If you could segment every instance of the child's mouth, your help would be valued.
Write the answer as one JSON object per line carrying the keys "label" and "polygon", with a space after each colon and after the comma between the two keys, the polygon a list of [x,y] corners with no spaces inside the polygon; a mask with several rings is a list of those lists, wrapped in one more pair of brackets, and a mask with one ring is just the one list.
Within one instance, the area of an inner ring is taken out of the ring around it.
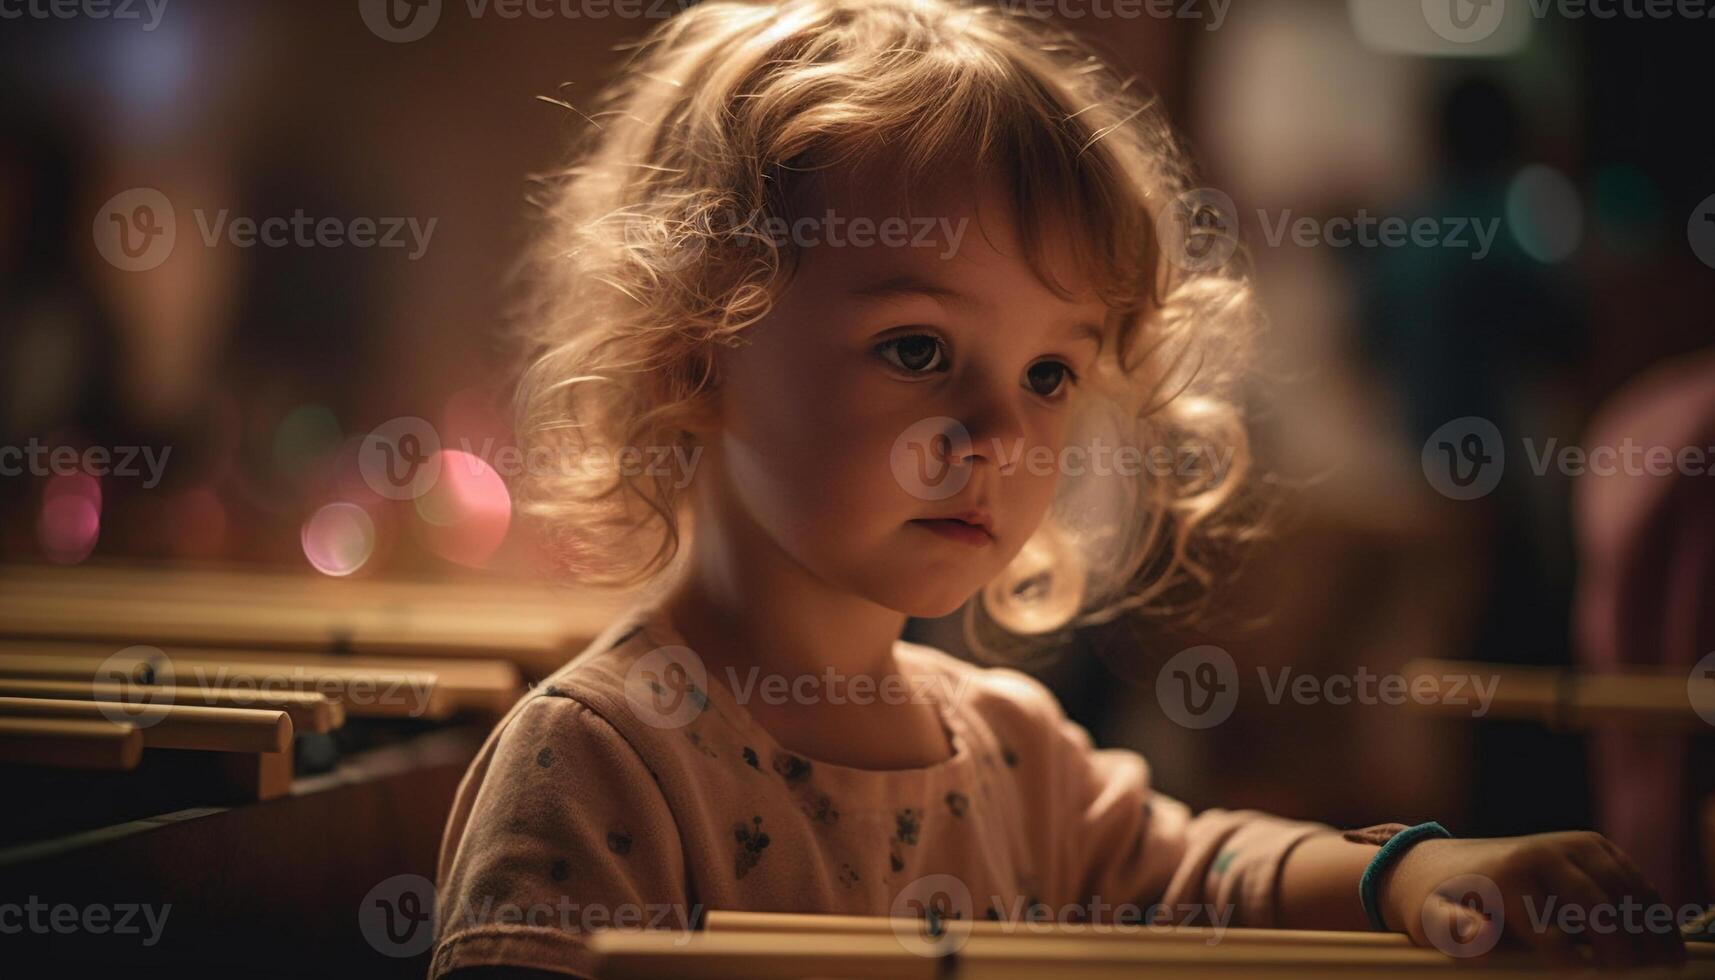
{"label": "child's mouth", "polygon": [[994,543],[994,537],[991,531],[983,524],[956,518],[911,520],[909,523],[954,541],[975,547],[987,546]]}

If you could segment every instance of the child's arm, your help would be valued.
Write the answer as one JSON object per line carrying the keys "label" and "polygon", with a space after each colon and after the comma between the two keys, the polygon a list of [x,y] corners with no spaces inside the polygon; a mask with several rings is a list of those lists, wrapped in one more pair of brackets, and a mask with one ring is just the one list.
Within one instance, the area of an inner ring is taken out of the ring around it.
{"label": "child's arm", "polygon": [[[1416,944],[1441,948],[1453,955],[1492,949],[1501,933],[1557,962],[1576,964],[1578,941],[1588,940],[1599,963],[1610,967],[1682,962],[1685,951],[1676,929],[1646,911],[1666,909],[1657,893],[1627,856],[1597,833],[1569,832],[1512,838],[1420,841],[1385,870],[1376,897],[1387,928],[1409,934]],[[1358,881],[1379,847],[1328,834],[1305,839],[1287,856],[1278,881],[1278,919],[1288,928],[1369,929],[1357,897]],[[1579,909],[1574,934],[1564,930],[1555,909]],[[1597,909],[1614,911],[1611,923]],[[1475,893],[1480,907],[1464,904]]]}
{"label": "child's arm", "polygon": [[[1359,881],[1388,834],[1379,829],[1345,835],[1329,826],[1285,820],[1253,811],[1192,810],[1152,787],[1147,764],[1136,752],[1095,749],[1086,731],[1068,720],[1045,688],[1027,678],[1010,687],[1019,705],[1029,708],[1039,731],[1048,732],[1045,772],[1028,771],[1031,753],[1020,753],[1021,776],[1048,789],[1047,795],[1074,818],[1061,865],[1070,875],[1068,891],[1086,898],[1136,897],[1181,921],[1186,909],[1200,909],[1218,925],[1344,930],[1371,929],[1359,896]],[[1596,833],[1558,833],[1506,839],[1424,840],[1410,845],[1380,875],[1375,899],[1386,927],[1454,955],[1494,946],[1484,931],[1503,934],[1550,957],[1570,957],[1578,941],[1589,941],[1601,963],[1673,963],[1685,955],[1677,931],[1659,922],[1669,911],[1628,857]],[[1491,918],[1465,904],[1478,882],[1488,889]],[[1605,918],[1585,919],[1597,908],[1629,915],[1612,928]],[[1558,927],[1568,907],[1576,910],[1572,935]],[[1646,908],[1656,909],[1652,927]]]}
{"label": "child's arm", "polygon": [[1358,898],[1358,881],[1369,862],[1379,850],[1379,845],[1352,843],[1334,831],[1304,839],[1288,854],[1277,883],[1279,925],[1285,928],[1364,931],[1370,928]]}

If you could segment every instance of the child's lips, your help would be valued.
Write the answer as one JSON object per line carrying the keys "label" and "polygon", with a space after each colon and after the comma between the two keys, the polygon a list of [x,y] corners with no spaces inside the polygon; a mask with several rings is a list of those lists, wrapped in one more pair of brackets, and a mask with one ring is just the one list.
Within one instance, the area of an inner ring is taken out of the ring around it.
{"label": "child's lips", "polygon": [[947,518],[917,519],[909,523],[956,542],[976,547],[992,545],[995,540],[986,517],[951,517]]}

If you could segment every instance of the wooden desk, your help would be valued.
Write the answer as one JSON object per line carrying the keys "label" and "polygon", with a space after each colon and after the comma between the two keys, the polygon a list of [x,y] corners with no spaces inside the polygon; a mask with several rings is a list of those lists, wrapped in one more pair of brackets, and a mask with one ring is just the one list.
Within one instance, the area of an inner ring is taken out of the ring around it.
{"label": "wooden desk", "polygon": [[[1499,954],[1483,965],[1459,961],[1393,934],[1163,927],[1092,926],[950,921],[938,942],[924,939],[920,920],[831,916],[710,912],[701,933],[658,931],[606,932],[592,937],[592,945],[602,956],[604,978],[680,977],[690,980],[745,977],[766,980],[813,977],[892,978],[918,980],[1072,977],[1222,980],[1276,980],[1324,977],[1477,977],[1486,980],[1541,980],[1568,975],[1518,954]],[[1632,972],[1627,977],[1715,978],[1715,947],[1697,943],[1684,967]]]}

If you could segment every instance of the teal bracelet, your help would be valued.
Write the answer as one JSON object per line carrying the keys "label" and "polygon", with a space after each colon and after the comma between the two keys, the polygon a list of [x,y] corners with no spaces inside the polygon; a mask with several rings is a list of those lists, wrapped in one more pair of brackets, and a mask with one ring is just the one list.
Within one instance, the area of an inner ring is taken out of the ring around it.
{"label": "teal bracelet", "polygon": [[1453,837],[1446,829],[1436,822],[1428,822],[1406,828],[1393,835],[1372,858],[1360,877],[1359,886],[1360,901],[1372,928],[1377,931],[1389,931],[1379,908],[1377,893],[1381,877],[1410,846],[1424,839]]}

